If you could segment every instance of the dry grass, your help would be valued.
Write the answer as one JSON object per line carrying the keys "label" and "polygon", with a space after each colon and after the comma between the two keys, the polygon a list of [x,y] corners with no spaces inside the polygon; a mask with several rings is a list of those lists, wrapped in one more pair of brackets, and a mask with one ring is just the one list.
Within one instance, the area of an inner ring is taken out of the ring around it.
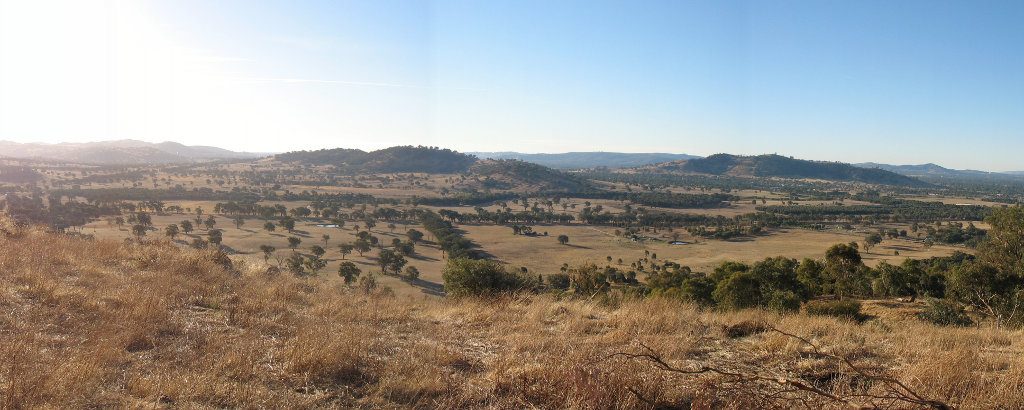
{"label": "dry grass", "polygon": [[[294,236],[303,240],[297,251],[308,254],[312,245],[322,246],[326,251],[324,258],[329,264],[318,273],[326,279],[340,280],[336,272],[342,261],[352,261],[365,273],[374,272],[381,273],[376,259],[379,249],[374,249],[362,256],[355,253],[343,257],[337,246],[343,243],[352,243],[357,237],[353,225],[362,223],[349,223],[341,229],[322,227],[313,222],[303,221],[297,224],[295,232],[289,233],[281,228],[274,232],[263,230],[264,219],[248,218],[240,229],[236,228],[230,217],[217,214],[217,228],[223,232],[223,244],[233,259],[261,263],[265,260],[259,246],[268,245],[276,247],[275,258],[270,258],[268,263],[278,266],[278,257],[282,260],[292,253],[286,238]],[[431,243],[422,243],[416,247],[416,255],[408,258],[408,265],[416,267],[421,272],[419,287],[391,276],[378,276],[378,281],[381,285],[390,287],[398,296],[431,296],[430,288],[442,285],[441,271],[445,263],[441,250]],[[122,240],[132,238],[130,226],[118,227],[102,220],[92,222],[82,228],[82,232],[100,239]],[[386,227],[387,222],[382,222],[370,232],[388,245],[395,237],[405,241],[408,228],[426,231],[421,225],[398,223],[393,232]],[[181,221],[194,219],[195,214],[163,214],[151,216],[157,230],[149,232],[148,239],[164,238],[163,229],[169,224],[177,224]],[[177,240],[179,245],[184,246],[195,238],[208,238],[205,228],[200,227],[189,235],[181,234]],[[213,210],[213,203],[202,203],[203,209]],[[321,239],[324,234],[329,235],[331,239],[325,244]],[[299,203],[285,203],[289,208],[298,207]]]}
{"label": "dry grass", "polygon": [[[614,235],[615,228],[577,224],[569,225],[533,225],[536,231],[549,233],[548,237],[513,235],[510,227],[497,225],[475,225],[465,224],[458,227],[466,232],[466,236],[495,257],[512,266],[525,266],[533,273],[552,273],[563,263],[574,265],[595,263],[601,266],[607,264],[606,257],[611,255],[614,266],[622,258],[627,269],[632,262],[645,257],[645,250],[656,254],[662,260],[672,261],[699,271],[709,272],[726,260],[750,263],[777,256],[796,258],[822,258],[828,248],[834,244],[862,241],[864,236],[831,231],[816,231],[796,228],[772,230],[770,234],[734,241],[703,240],[683,233],[680,240],[695,242],[688,245],[669,245],[672,236],[663,230],[658,235],[664,240],[638,243]],[[947,256],[958,250],[969,252],[967,248],[939,245],[925,249],[922,244],[904,240],[887,240],[870,251],[861,253],[867,266],[875,266],[883,260],[897,265],[907,258],[921,259],[937,256]],[[569,245],[558,244],[557,236],[561,234],[569,235]],[[894,255],[894,250],[900,250],[900,256]]]}
{"label": "dry grass", "polygon": [[800,379],[836,393],[877,391],[832,360],[811,354],[798,340],[748,325],[762,322],[807,338],[826,349],[851,358],[862,367],[895,375],[923,395],[965,408],[1019,408],[1024,405],[1024,334],[992,328],[943,329],[912,320],[855,323],[820,317],[782,316],[756,311],[727,313],[709,312],[666,300],[625,301],[613,307],[592,302],[538,296],[492,300],[419,300],[362,294],[333,281],[267,274],[262,265],[237,262],[229,269],[212,253],[183,249],[162,241],[143,245],[113,241],[89,241],[32,230],[21,231],[0,222],[0,280],[0,408],[61,407],[259,407],[284,408],[369,407],[470,408],[650,408],[650,404],[726,408],[777,407],[835,407],[834,403],[804,394],[805,402],[775,400],[764,385],[738,385],[718,375],[683,376],[660,370],[647,361],[613,356],[650,346],[676,368],[708,365]]}

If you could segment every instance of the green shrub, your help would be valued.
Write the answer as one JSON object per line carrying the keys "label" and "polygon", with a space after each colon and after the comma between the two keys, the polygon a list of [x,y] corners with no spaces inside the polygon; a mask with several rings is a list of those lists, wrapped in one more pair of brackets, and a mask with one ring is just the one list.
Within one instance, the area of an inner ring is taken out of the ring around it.
{"label": "green shrub", "polygon": [[568,289],[570,285],[570,278],[568,274],[560,273],[556,273],[545,276],[545,281],[549,288],[563,291]]}
{"label": "green shrub", "polygon": [[487,260],[477,260],[461,258],[454,258],[449,260],[443,271],[444,286],[447,294],[452,297],[475,296],[489,295],[520,290],[530,286],[530,281],[518,275],[509,272],[498,262]]}
{"label": "green shrub", "polygon": [[804,304],[804,310],[806,314],[813,315],[830,316],[834,317],[845,318],[858,321],[863,320],[864,316],[861,312],[861,302],[853,300],[813,300]]}
{"label": "green shrub", "polygon": [[786,291],[776,290],[771,293],[768,299],[767,306],[769,309],[782,312],[789,311],[795,312],[799,310],[801,302],[801,298],[795,293],[791,291]]}
{"label": "green shrub", "polygon": [[968,326],[973,323],[961,305],[952,301],[941,299],[930,299],[925,310],[918,315],[921,319],[940,326]]}
{"label": "green shrub", "polygon": [[727,277],[717,284],[712,296],[718,306],[724,309],[731,310],[757,307],[762,304],[762,295],[760,289],[760,283],[753,275],[748,272],[736,272]]}
{"label": "green shrub", "polygon": [[680,290],[680,294],[683,299],[697,304],[703,306],[710,306],[714,304],[714,300],[712,294],[715,288],[715,284],[710,278],[704,277],[694,277],[683,280]]}

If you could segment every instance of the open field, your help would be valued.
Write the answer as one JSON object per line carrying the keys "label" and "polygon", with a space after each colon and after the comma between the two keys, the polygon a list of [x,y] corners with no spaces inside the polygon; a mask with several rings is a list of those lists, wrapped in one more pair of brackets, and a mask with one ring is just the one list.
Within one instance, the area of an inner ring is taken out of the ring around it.
{"label": "open field", "polygon": [[1008,204],[989,201],[979,199],[959,197],[937,196],[906,196],[905,199],[929,202],[940,202],[952,205],[979,205],[991,207],[1000,207],[1005,206]]}
{"label": "open field", "polygon": [[[828,247],[837,244],[863,240],[863,234],[797,229],[781,229],[756,237],[731,241],[707,240],[693,237],[680,230],[680,239],[687,245],[670,245],[671,235],[664,230],[655,236],[659,239],[636,242],[614,235],[615,228],[583,225],[538,225],[533,228],[540,233],[548,232],[548,236],[513,235],[510,226],[464,224],[457,226],[484,251],[510,266],[523,267],[536,274],[557,273],[562,263],[608,265],[607,257],[611,255],[613,267],[620,258],[627,269],[631,263],[645,258],[645,250],[653,253],[661,260],[672,261],[699,271],[708,271],[725,261],[755,262],[769,257],[782,256],[793,258],[821,258]],[[223,244],[229,253],[254,261],[263,261],[260,245],[270,245],[277,249],[268,263],[277,264],[291,253],[287,239],[291,235],[303,240],[296,250],[308,254],[311,246],[318,245],[327,251],[323,258],[329,263],[319,274],[333,280],[340,280],[336,273],[342,258],[337,245],[354,242],[356,233],[351,223],[342,228],[323,227],[313,220],[300,221],[292,234],[280,228],[272,233],[262,228],[264,220],[249,217],[239,230],[228,216],[217,215],[217,226],[223,233]],[[392,288],[398,296],[441,296],[443,283],[441,272],[445,262],[441,252],[435,245],[428,242],[417,246],[415,256],[408,258],[409,265],[421,270],[420,280],[412,283],[390,276],[378,276],[381,284]],[[906,258],[917,259],[949,255],[956,251],[970,251],[962,247],[936,245],[926,250],[920,241],[904,240],[888,240],[868,252],[861,252],[866,265],[874,266],[881,262],[900,263]],[[129,227],[118,227],[105,221],[96,221],[85,226],[81,232],[103,238],[122,240],[132,236]],[[393,232],[380,224],[370,232],[388,246],[394,237],[404,240],[407,229],[425,230],[422,226],[398,224]],[[194,222],[194,214],[152,215],[155,228],[148,236],[162,239],[164,227],[188,219]],[[345,256],[366,273],[381,271],[376,261],[377,248],[361,256],[356,253]],[[193,238],[206,238],[206,228],[198,227],[191,235],[181,235],[177,242],[185,247]],[[207,200],[175,203],[181,207],[212,209],[215,203]],[[562,246],[556,239],[561,234],[569,235],[570,243]],[[461,212],[472,212],[473,207],[446,207]],[[286,203],[288,207],[301,206],[302,202]],[[330,236],[325,244],[323,235]]]}
{"label": "open field", "polygon": [[[672,261],[699,271],[709,271],[724,261],[755,262],[769,257],[782,256],[793,258],[821,258],[827,248],[835,244],[861,241],[863,237],[843,233],[814,231],[799,229],[784,229],[746,240],[737,241],[697,240],[685,234],[679,238],[688,245],[670,245],[671,238],[665,234],[662,241],[635,242],[614,235],[614,228],[577,225],[561,226],[534,226],[536,232],[549,232],[548,236],[532,236],[513,235],[510,228],[502,226],[461,225],[467,236],[498,259],[513,266],[524,266],[535,273],[555,273],[563,262],[572,265],[593,263],[603,266],[608,264],[607,257],[611,255],[614,267],[620,257],[626,266],[645,257],[645,250],[657,255],[660,260]],[[873,267],[883,260],[892,263],[900,263],[905,257],[918,259],[952,254],[955,250],[968,251],[963,248],[937,245],[925,250],[920,243],[904,240],[888,240],[862,255],[866,264]],[[571,238],[567,245],[560,245],[555,238],[563,233]],[[900,256],[893,255],[898,249]]]}
{"label": "open field", "polygon": [[[318,274],[329,280],[340,280],[337,274],[338,267],[343,260],[337,245],[354,242],[356,232],[351,225],[340,229],[317,226],[315,222],[300,222],[291,234],[280,227],[272,233],[263,229],[263,219],[250,218],[240,229],[235,227],[230,218],[219,216],[216,228],[223,232],[223,244],[228,254],[254,262],[264,262],[264,255],[260,250],[260,245],[270,245],[277,249],[267,263],[275,265],[292,253],[287,238],[291,236],[299,238],[302,242],[295,250],[307,255],[312,245],[322,246],[327,252],[323,257],[329,264]],[[424,243],[416,247],[416,255],[407,258],[409,266],[415,266],[421,273],[420,280],[413,283],[390,276],[381,276],[376,257],[379,249],[375,248],[361,256],[354,252],[343,259],[357,264],[364,274],[375,273],[381,285],[391,287],[397,295],[415,297],[424,296],[438,296],[442,290],[441,270],[444,264],[441,251],[431,243]],[[87,224],[81,231],[85,234],[90,234],[102,239],[124,240],[133,237],[130,229],[108,224],[105,220]],[[153,215],[153,223],[157,229],[146,235],[154,239],[164,238],[163,228],[171,224],[176,224],[185,219],[194,219],[194,215],[183,214]],[[405,232],[409,229],[423,230],[422,226],[398,224],[393,233],[385,227],[376,227],[370,232],[388,246],[393,238],[405,239]],[[195,238],[206,239],[207,229],[201,227],[189,235],[181,234],[176,241],[180,246],[185,246]],[[325,244],[322,235],[331,236]]]}

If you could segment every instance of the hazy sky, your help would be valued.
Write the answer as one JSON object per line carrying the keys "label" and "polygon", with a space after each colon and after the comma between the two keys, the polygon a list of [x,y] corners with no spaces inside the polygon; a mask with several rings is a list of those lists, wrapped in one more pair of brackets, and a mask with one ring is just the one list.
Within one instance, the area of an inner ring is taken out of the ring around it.
{"label": "hazy sky", "polygon": [[376,148],[399,144],[436,145],[466,151],[604,151],[755,154],[775,152],[810,159],[904,163],[936,162],[951,167],[1024,171],[1024,1],[663,1],[357,1],[90,1],[0,0],[0,139],[27,142],[85,141],[127,138],[214,145],[237,150],[276,151],[330,147]]}

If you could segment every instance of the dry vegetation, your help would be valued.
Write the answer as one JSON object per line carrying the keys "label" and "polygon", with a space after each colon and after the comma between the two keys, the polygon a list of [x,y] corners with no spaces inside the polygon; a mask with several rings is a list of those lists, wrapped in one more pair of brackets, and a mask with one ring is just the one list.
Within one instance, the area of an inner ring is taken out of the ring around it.
{"label": "dry vegetation", "polygon": [[[679,237],[689,245],[670,245],[671,237],[669,233],[651,234],[662,240],[639,243],[614,235],[615,228],[576,224],[572,225],[537,225],[533,228],[540,232],[548,232],[549,236],[532,237],[512,234],[510,227],[493,225],[459,225],[468,237],[499,260],[513,266],[526,266],[531,272],[552,273],[558,264],[582,265],[588,263],[607,264],[606,257],[611,256],[615,262],[622,258],[627,268],[630,262],[644,257],[644,250],[657,254],[662,260],[673,261],[700,271],[710,271],[723,262],[736,261],[750,263],[776,256],[795,258],[818,258],[832,245],[857,241],[863,237],[842,232],[816,231],[796,228],[780,229],[769,234],[744,240],[728,241],[706,240],[683,234]],[[948,256],[957,250],[971,252],[968,248],[938,245],[928,248],[908,240],[890,240],[870,251],[861,254],[866,264],[874,266],[883,261],[898,264],[907,258],[922,259],[937,256]],[[555,238],[564,233],[571,239],[567,246],[559,244]],[[898,250],[900,254],[895,256],[893,250]],[[622,267],[613,261],[612,266]]]}
{"label": "dry vegetation", "polygon": [[[340,280],[336,273],[342,261],[352,261],[365,273],[380,272],[376,256],[379,250],[375,248],[361,256],[354,252],[343,257],[340,253],[338,245],[356,240],[354,222],[343,228],[322,227],[312,222],[302,222],[297,224],[295,232],[290,233],[282,228],[274,232],[263,230],[263,220],[250,217],[240,229],[235,227],[229,217],[217,214],[218,227],[223,233],[225,252],[230,254],[233,259],[260,263],[265,259],[259,248],[262,244],[275,246],[274,258],[269,258],[269,263],[283,269],[278,263],[280,259],[285,258],[292,253],[287,241],[288,236],[300,238],[303,242],[296,250],[307,254],[313,244],[325,248],[324,260],[329,263],[318,273],[328,279]],[[415,266],[420,272],[420,280],[414,283],[401,280],[393,276],[381,276],[376,279],[383,286],[387,286],[400,296],[436,295],[434,290],[442,285],[441,270],[444,264],[441,251],[432,243],[422,242],[416,248],[416,254],[408,258],[408,266]],[[104,221],[95,221],[82,228],[82,233],[94,236],[99,239],[123,240],[132,238],[130,227],[119,227]],[[371,232],[385,243],[389,243],[395,238],[406,239],[405,233],[411,228],[426,231],[421,225],[399,223],[393,232],[385,226],[378,226]],[[186,214],[152,215],[154,226],[164,227],[195,216]],[[194,238],[206,238],[208,231],[201,227],[191,234],[181,234],[176,243],[180,246],[186,246]],[[148,235],[152,238],[163,237],[163,232],[155,231]],[[214,205],[206,203],[191,203],[200,205],[207,209],[212,209]],[[326,234],[330,236],[326,244],[321,237]]]}
{"label": "dry vegetation", "polygon": [[[265,266],[228,260],[211,252],[185,249],[160,241],[145,244],[83,239],[0,224],[0,407],[261,407],[284,408],[339,407],[646,408],[658,406],[747,408],[760,407],[844,407],[851,404],[904,408],[921,406],[865,396],[884,396],[892,391],[876,376],[894,376],[919,396],[966,408],[1018,408],[1024,405],[1024,334],[995,328],[940,328],[917,321],[881,318],[860,324],[830,318],[748,311],[720,313],[659,299],[627,301],[612,306],[540,296],[491,300],[415,300],[344,287],[337,281],[269,273]],[[793,386],[811,387],[849,401],[844,403]],[[719,373],[681,374],[704,366],[743,377]],[[770,328],[805,338],[821,348],[816,352],[809,344]],[[849,359],[866,377],[829,354]],[[652,355],[633,357],[616,353]]]}

